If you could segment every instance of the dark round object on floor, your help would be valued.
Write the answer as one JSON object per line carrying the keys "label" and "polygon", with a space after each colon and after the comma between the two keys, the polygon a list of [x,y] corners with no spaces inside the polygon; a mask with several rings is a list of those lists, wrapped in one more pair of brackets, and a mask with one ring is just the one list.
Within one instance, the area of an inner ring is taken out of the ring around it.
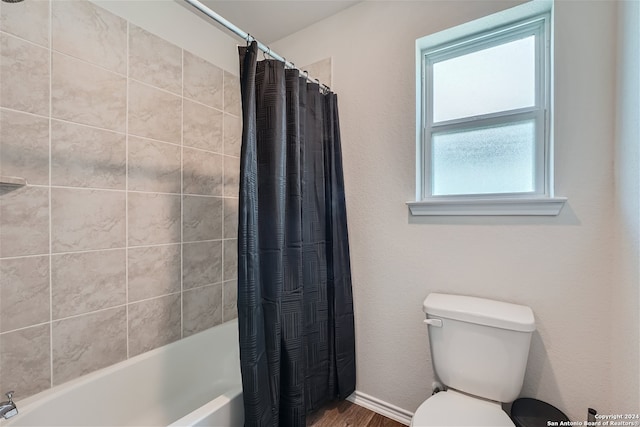
{"label": "dark round object on floor", "polygon": [[559,426],[559,421],[570,421],[566,415],[558,409],[548,403],[532,398],[519,398],[513,402],[511,409],[511,417],[516,427],[548,427],[548,421],[557,422]]}

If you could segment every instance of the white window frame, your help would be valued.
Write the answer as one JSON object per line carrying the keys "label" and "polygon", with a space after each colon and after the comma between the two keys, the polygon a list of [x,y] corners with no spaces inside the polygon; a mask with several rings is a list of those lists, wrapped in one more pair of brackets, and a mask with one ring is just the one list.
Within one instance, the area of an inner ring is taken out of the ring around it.
{"label": "white window frame", "polygon": [[[551,2],[542,0],[532,2],[417,40],[416,47],[417,74],[416,79],[416,201],[408,202],[412,215],[557,215],[567,198],[553,196],[552,126],[551,77]],[[535,172],[535,191],[523,193],[472,194],[444,196],[432,194],[431,169],[431,138],[433,133],[481,128],[533,119],[536,123]],[[536,82],[535,105],[531,107],[433,123],[432,68],[433,63],[518,40],[532,35],[536,37]]]}

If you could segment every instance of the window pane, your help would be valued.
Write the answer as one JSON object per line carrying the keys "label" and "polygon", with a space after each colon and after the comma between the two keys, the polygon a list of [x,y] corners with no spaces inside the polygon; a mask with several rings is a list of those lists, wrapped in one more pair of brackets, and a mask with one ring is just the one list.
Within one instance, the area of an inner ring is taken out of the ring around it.
{"label": "window pane", "polygon": [[432,195],[440,195],[507,193],[530,192],[535,191],[535,125],[534,120],[512,124],[502,125],[494,127],[447,133],[434,134],[432,140]]}
{"label": "window pane", "polygon": [[439,62],[433,64],[433,121],[436,122],[526,107],[535,106],[535,35],[529,37]]}

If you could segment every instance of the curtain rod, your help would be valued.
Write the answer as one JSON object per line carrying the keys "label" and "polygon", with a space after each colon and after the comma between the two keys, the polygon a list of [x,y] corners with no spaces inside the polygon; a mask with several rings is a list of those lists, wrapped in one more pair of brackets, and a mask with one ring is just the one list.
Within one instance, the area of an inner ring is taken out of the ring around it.
{"label": "curtain rod", "polygon": [[287,68],[299,70],[298,71],[306,77],[307,81],[314,83],[318,83],[321,89],[325,91],[330,91],[329,87],[321,83],[317,80],[312,79],[308,74],[308,72],[296,67],[294,63],[288,61],[280,55],[274,52],[267,46],[220,15],[197,0],[184,0],[184,1],[197,9],[235,34],[249,43],[252,41],[256,41],[258,48],[265,53],[274,59],[283,62]]}

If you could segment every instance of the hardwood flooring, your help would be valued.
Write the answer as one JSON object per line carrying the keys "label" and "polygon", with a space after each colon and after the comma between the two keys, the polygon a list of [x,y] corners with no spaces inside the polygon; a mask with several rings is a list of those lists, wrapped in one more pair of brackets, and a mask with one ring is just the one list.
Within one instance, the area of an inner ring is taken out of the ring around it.
{"label": "hardwood flooring", "polygon": [[404,427],[404,425],[374,412],[345,400],[346,401],[335,402],[307,416],[307,427]]}

